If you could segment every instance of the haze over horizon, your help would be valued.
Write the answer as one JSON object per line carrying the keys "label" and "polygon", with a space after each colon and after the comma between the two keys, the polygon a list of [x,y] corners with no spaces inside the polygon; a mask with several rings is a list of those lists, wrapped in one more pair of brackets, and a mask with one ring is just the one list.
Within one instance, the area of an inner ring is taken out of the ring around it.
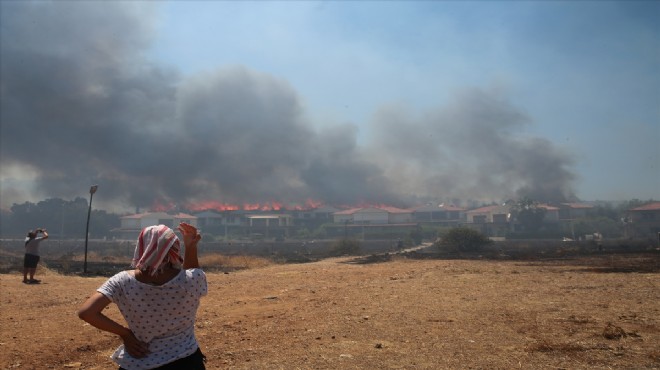
{"label": "haze over horizon", "polygon": [[432,201],[465,200],[496,201],[524,196],[542,201],[660,199],[660,3],[648,1],[580,2],[169,2],[25,1],[0,3],[0,207],[52,197],[88,197],[89,185],[100,184],[94,205],[107,210],[145,208],[159,204],[195,205],[211,202],[220,205],[281,203],[285,205],[326,204],[336,205],[379,204],[406,206]]}

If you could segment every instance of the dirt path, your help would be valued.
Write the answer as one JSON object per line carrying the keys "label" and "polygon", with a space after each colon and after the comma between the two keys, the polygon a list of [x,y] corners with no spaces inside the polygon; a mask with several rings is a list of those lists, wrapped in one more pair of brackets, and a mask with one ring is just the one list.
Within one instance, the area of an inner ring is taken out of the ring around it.
{"label": "dirt path", "polygon": [[[479,368],[497,369],[582,368],[660,368],[660,278],[657,273],[604,273],[594,267],[623,263],[612,259],[554,262],[518,262],[439,260],[408,260],[394,255],[388,263],[357,264],[346,258],[331,259],[309,264],[279,265],[227,274],[208,273],[210,293],[202,302],[197,321],[197,335],[211,369],[456,369]],[[76,317],[77,306],[106,279],[69,276],[47,273],[40,285],[23,285],[19,274],[0,274],[0,369],[117,369],[107,357],[119,343],[116,338],[90,327]],[[656,256],[627,256],[626,263],[660,263]],[[117,308],[112,305],[107,314],[119,318]]]}

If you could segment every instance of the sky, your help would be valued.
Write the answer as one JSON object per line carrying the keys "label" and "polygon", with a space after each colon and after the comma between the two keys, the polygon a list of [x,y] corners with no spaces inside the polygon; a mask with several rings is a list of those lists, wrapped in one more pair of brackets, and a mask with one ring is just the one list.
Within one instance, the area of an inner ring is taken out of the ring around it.
{"label": "sky", "polygon": [[0,207],[53,197],[87,197],[90,184],[100,184],[94,205],[112,210],[180,207],[195,209],[271,204],[292,206],[389,204],[403,207],[432,202],[470,205],[526,197],[548,202],[660,198],[660,1],[464,1],[272,1],[268,2],[200,1],[84,1],[4,1],[0,3]]}

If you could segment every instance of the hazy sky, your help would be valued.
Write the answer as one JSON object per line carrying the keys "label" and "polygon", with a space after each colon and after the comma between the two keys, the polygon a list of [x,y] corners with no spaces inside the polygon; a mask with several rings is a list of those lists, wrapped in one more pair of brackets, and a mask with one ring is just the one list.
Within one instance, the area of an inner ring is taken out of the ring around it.
{"label": "hazy sky", "polygon": [[309,200],[335,204],[384,203],[403,205],[430,200],[470,199],[490,202],[525,195],[544,200],[611,200],[660,198],[660,2],[474,1],[239,2],[235,1],[115,2],[0,2],[1,124],[1,206],[53,197],[87,196],[90,183],[99,183],[99,206],[147,207],[154,204],[237,204],[270,202],[303,203]]}

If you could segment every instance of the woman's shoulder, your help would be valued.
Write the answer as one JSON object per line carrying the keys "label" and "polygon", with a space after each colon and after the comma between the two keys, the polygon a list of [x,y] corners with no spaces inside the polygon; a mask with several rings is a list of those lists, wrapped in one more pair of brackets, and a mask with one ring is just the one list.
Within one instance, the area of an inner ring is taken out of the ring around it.
{"label": "woman's shoulder", "polygon": [[134,277],[131,273],[131,271],[120,271],[106,280],[97,290],[98,291],[109,297],[111,297],[125,289],[127,287],[133,285],[131,281],[135,281]]}
{"label": "woman's shoulder", "polygon": [[205,274],[203,270],[199,268],[193,268],[185,270],[185,276],[186,282],[189,288],[191,293],[199,297],[206,295],[208,291],[207,284],[207,279]]}
{"label": "woman's shoulder", "polygon": [[135,278],[134,271],[135,270],[124,270],[119,272],[112,276],[109,280],[118,281],[123,281],[130,280]]}
{"label": "woman's shoulder", "polygon": [[135,275],[135,271],[134,269],[130,269],[128,270],[124,270],[117,273],[116,275],[120,275],[128,277],[134,277]]}

